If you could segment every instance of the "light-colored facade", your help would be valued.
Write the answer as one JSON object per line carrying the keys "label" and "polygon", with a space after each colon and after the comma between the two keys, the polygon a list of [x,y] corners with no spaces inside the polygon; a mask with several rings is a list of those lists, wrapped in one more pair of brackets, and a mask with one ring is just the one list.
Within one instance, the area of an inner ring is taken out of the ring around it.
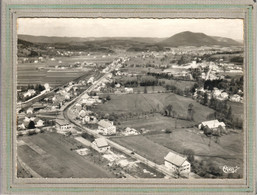
{"label": "light-colored facade", "polygon": [[100,120],[98,123],[98,131],[103,133],[103,135],[111,135],[116,134],[116,126],[113,125],[113,122],[106,120]]}
{"label": "light-colored facade", "polygon": [[58,120],[57,118],[56,122],[56,126],[57,130],[67,130],[71,129],[71,125],[67,122],[63,120]]}
{"label": "light-colored facade", "polygon": [[97,138],[93,143],[92,141],[91,147],[100,153],[104,153],[110,150],[110,147],[106,140],[103,138]]}
{"label": "light-colored facade", "polygon": [[187,176],[191,171],[191,166],[190,162],[187,161],[187,158],[180,155],[174,152],[169,152],[164,158],[164,164],[167,169],[173,173],[179,172],[182,175]]}

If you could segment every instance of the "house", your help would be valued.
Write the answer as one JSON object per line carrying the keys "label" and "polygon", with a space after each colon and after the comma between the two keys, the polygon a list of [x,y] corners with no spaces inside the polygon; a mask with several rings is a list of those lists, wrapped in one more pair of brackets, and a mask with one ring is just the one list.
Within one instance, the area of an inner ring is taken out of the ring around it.
{"label": "house", "polygon": [[206,127],[207,127],[212,130],[216,130],[220,127],[225,130],[226,126],[224,122],[220,122],[217,120],[212,120],[208,121],[205,121],[199,124],[198,128],[201,129],[205,128]]}
{"label": "house", "polygon": [[34,89],[30,89],[22,95],[25,97],[26,99],[26,97],[30,97],[36,94],[36,91]]}
{"label": "house", "polygon": [[40,119],[36,119],[34,120],[35,124],[35,127],[43,127],[44,125],[44,121]]}
{"label": "house", "polygon": [[93,84],[94,80],[94,77],[91,77],[87,82],[87,84]]}
{"label": "house", "polygon": [[110,150],[110,147],[105,138],[98,138],[94,140],[95,141],[91,143],[91,147],[100,153],[104,153]]}
{"label": "house", "polygon": [[56,121],[56,126],[57,130],[62,130],[60,131],[64,130],[68,130],[72,127],[71,126],[67,121],[58,119]]}
{"label": "house", "polygon": [[116,88],[120,88],[122,86],[118,83],[116,84],[115,85]]}
{"label": "house", "polygon": [[125,92],[128,93],[133,93],[133,88],[124,88]]}
{"label": "house", "polygon": [[138,135],[139,133],[137,130],[129,127],[127,127],[123,133],[125,136],[134,135]]}
{"label": "house", "polygon": [[178,172],[182,175],[186,176],[188,174],[191,172],[191,166],[190,162],[188,162],[186,157],[184,157],[179,154],[175,153],[176,152],[170,151],[164,158],[164,164],[166,168],[170,171],[175,173]]}
{"label": "house", "polygon": [[96,117],[94,116],[90,116],[86,115],[82,120],[82,123],[86,124],[84,123],[92,124],[96,124],[98,122]]}
{"label": "house", "polygon": [[79,117],[84,118],[86,115],[86,111],[85,110],[81,110],[79,113]]}
{"label": "house", "polygon": [[82,109],[82,105],[78,103],[76,103],[74,107],[77,111],[81,111]]}
{"label": "house", "polygon": [[34,109],[31,107],[27,109],[26,113],[29,114],[33,114]]}
{"label": "house", "polygon": [[100,120],[98,123],[98,131],[102,133],[104,134],[102,135],[111,135],[116,134],[116,126],[113,125],[113,122],[106,120]]}
{"label": "house", "polygon": [[91,98],[86,98],[88,99],[83,98],[81,101],[81,104],[89,106],[91,106],[97,102],[95,99]]}
{"label": "house", "polygon": [[50,90],[50,85],[47,83],[45,83],[44,86],[45,89],[48,93]]}
{"label": "house", "polygon": [[231,96],[230,97],[230,101],[235,102],[241,102],[242,101],[242,97],[240,95],[236,94],[235,94]]}

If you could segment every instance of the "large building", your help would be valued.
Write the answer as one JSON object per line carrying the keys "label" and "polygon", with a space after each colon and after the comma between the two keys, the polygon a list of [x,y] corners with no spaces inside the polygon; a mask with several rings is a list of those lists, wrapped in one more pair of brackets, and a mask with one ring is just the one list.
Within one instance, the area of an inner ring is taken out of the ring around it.
{"label": "large building", "polygon": [[225,129],[226,127],[226,126],[224,122],[220,122],[217,120],[211,120],[209,121],[205,121],[200,123],[198,127],[200,129],[202,129],[207,127],[212,130],[217,130],[220,126],[220,128]]}
{"label": "large building", "polygon": [[104,153],[110,150],[110,146],[109,145],[105,139],[106,138],[98,138],[94,140],[91,145],[92,148],[101,153]]}
{"label": "large building", "polygon": [[71,129],[71,125],[69,124],[70,123],[64,120],[61,120],[57,119],[56,122],[56,126],[57,130],[59,130],[63,131]]}
{"label": "large building", "polygon": [[170,171],[174,173],[179,172],[180,174],[185,176],[191,172],[191,165],[187,160],[187,158],[180,155],[174,152],[169,152],[164,158],[165,162],[164,163],[165,167]]}
{"label": "large building", "polygon": [[98,131],[102,133],[104,135],[111,135],[116,134],[116,126],[113,125],[113,122],[106,120],[100,120],[98,123]]}

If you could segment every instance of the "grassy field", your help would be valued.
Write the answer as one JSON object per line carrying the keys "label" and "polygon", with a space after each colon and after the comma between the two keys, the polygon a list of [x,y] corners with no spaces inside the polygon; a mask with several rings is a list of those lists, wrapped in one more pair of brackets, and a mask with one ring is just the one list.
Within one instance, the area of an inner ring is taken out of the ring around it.
{"label": "grassy field", "polygon": [[97,106],[94,110],[109,113],[118,113],[118,114],[131,112],[129,113],[140,113],[149,112],[156,109],[156,112],[163,112],[165,106],[170,104],[173,106],[173,110],[175,110],[179,116],[183,117],[187,117],[187,112],[188,106],[191,102],[193,104],[195,113],[194,118],[195,122],[205,121],[208,118],[206,118],[209,114],[214,112],[213,110],[196,102],[195,100],[181,96],[171,93],[162,93],[158,94],[137,94],[115,95],[111,95],[111,100],[103,104]]}
{"label": "grassy field", "polygon": [[[154,116],[149,116],[138,119],[134,119],[124,120],[119,123],[121,124],[117,126],[123,128],[121,129],[128,127],[134,128],[138,130],[142,129],[140,128],[144,128],[147,130],[160,132],[162,130],[167,129],[174,130],[175,128],[175,119],[170,117],[166,117],[159,114],[155,114]],[[192,126],[196,124],[197,123],[192,121],[180,120],[178,119],[176,123],[177,123],[176,128],[179,128]]]}
{"label": "grassy field", "polygon": [[153,142],[164,146],[179,153],[183,154],[185,150],[189,149],[193,150],[198,159],[204,160],[208,162],[213,162],[217,166],[222,166],[226,165],[231,166],[237,166],[241,167],[240,173],[242,174],[243,164],[243,133],[241,132],[235,133],[231,133],[227,135],[223,135],[223,136],[219,138],[219,142],[217,143],[212,139],[209,138],[204,135],[197,133],[198,129],[192,130],[194,129],[179,129],[174,131],[170,134],[147,135],[146,137]]}
{"label": "grassy field", "polygon": [[243,103],[237,102],[228,102],[228,105],[231,106],[232,110],[232,114],[234,117],[232,118],[238,118],[242,120],[243,120],[244,116],[244,110]]}
{"label": "grassy field", "polygon": [[110,138],[115,142],[131,150],[133,150],[138,154],[158,164],[163,164],[164,162],[164,157],[168,154],[170,150],[167,148],[159,144],[155,143],[152,141],[141,135],[137,135],[139,136],[132,136],[122,137]]}
{"label": "grassy field", "polygon": [[[18,155],[23,162],[27,164],[30,168],[36,172],[44,178],[106,178],[115,177],[111,173],[99,166],[91,162],[79,155],[75,152],[70,149],[74,147],[75,141],[73,140],[68,142],[63,136],[55,133],[44,133],[36,135],[20,137],[19,140],[23,140],[26,144],[18,146]],[[30,146],[33,145],[33,147]]]}
{"label": "grassy field", "polygon": [[167,84],[169,85],[173,85],[177,87],[179,89],[183,90],[187,89],[191,89],[195,83],[194,81],[190,81],[176,80],[161,79],[158,81],[164,81],[167,86]]}

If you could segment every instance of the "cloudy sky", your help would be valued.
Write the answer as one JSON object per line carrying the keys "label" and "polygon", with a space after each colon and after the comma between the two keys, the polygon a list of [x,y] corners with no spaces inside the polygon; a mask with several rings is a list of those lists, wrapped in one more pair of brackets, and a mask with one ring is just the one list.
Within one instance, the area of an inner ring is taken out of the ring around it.
{"label": "cloudy sky", "polygon": [[18,34],[22,34],[44,36],[89,37],[169,37],[175,34],[184,31],[201,32],[208,35],[226,37],[239,40],[243,40],[243,20],[239,19],[103,19],[99,18],[95,19],[81,18],[30,18],[19,18],[17,22]]}

